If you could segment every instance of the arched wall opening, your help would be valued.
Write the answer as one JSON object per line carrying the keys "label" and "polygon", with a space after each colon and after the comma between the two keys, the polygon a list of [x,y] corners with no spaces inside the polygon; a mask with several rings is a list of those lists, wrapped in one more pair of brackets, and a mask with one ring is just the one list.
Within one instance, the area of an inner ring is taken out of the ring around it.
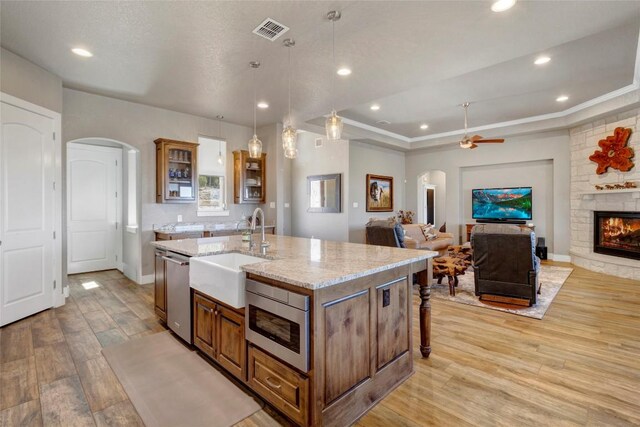
{"label": "arched wall opening", "polygon": [[417,215],[418,223],[426,223],[431,222],[439,229],[446,221],[446,173],[441,170],[431,170],[421,173],[417,178]]}

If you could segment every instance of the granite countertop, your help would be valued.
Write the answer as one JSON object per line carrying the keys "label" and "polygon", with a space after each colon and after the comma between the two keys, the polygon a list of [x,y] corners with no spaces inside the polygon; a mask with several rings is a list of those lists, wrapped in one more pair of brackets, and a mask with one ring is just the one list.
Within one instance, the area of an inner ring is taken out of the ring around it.
{"label": "granite countertop", "polygon": [[[189,223],[185,222],[164,224],[160,225],[154,225],[153,231],[166,234],[178,234],[196,231],[233,231],[237,230],[237,224],[241,221],[236,221],[234,222],[215,223],[213,222],[197,222]],[[276,225],[267,225],[266,223],[265,228],[274,228]],[[241,230],[248,227],[240,227]]]}
{"label": "granite countertop", "polygon": [[[232,236],[150,242],[155,247],[189,256],[202,256],[233,252],[265,258],[265,262],[246,265],[242,267],[244,271],[304,288],[313,290],[330,286],[389,269],[438,256],[438,252],[397,248],[275,235],[268,235],[267,240],[271,243],[265,255],[261,255],[259,248],[250,250],[247,242],[243,242],[240,236]],[[260,238],[255,236],[254,241],[259,242]]]}

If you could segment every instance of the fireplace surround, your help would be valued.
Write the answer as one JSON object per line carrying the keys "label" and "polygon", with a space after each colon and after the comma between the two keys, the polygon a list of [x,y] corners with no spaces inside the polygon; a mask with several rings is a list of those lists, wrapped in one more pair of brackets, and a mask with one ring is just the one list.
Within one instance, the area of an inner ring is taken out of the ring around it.
{"label": "fireplace surround", "polygon": [[594,211],[594,236],[593,240],[594,244],[593,249],[595,253],[634,259],[640,259],[640,212],[600,211]]}

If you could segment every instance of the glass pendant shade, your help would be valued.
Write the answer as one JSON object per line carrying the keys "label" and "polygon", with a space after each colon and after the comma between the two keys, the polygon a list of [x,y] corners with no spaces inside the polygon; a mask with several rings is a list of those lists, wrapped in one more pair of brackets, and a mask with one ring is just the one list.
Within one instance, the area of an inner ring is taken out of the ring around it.
{"label": "glass pendant shade", "polygon": [[296,158],[298,154],[298,150],[295,148],[291,148],[293,149],[285,149],[284,154],[285,158],[291,159],[295,159]]}
{"label": "glass pendant shade", "polygon": [[260,158],[262,154],[262,143],[255,134],[254,134],[252,138],[250,139],[248,143],[249,155],[251,158]]}
{"label": "glass pendant shade", "polygon": [[[292,154],[297,152],[297,130],[292,127],[293,126],[288,125],[283,129],[282,136],[282,140],[283,148],[285,152],[285,157],[288,153]],[[296,158],[294,157],[286,157],[289,158]]]}
{"label": "glass pendant shade", "polygon": [[326,133],[328,140],[333,141],[337,141],[341,139],[341,136],[343,125],[342,119],[337,115],[335,110],[332,110],[331,115],[327,118],[325,123]]}
{"label": "glass pendant shade", "polygon": [[223,159],[221,154],[220,152],[217,160],[218,164],[222,165],[223,163]]}

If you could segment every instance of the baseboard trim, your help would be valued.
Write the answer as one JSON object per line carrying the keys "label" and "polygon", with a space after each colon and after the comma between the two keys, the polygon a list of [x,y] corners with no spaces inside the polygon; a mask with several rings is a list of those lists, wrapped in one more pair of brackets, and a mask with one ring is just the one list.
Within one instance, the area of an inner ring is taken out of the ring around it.
{"label": "baseboard trim", "polygon": [[555,261],[562,262],[566,262],[570,263],[571,261],[571,256],[569,255],[565,255],[555,254],[551,253],[550,255],[549,253],[549,259]]}
{"label": "baseboard trim", "polygon": [[145,275],[141,276],[139,284],[148,284],[153,283],[155,279],[155,275],[153,274],[148,274],[150,275]]}

